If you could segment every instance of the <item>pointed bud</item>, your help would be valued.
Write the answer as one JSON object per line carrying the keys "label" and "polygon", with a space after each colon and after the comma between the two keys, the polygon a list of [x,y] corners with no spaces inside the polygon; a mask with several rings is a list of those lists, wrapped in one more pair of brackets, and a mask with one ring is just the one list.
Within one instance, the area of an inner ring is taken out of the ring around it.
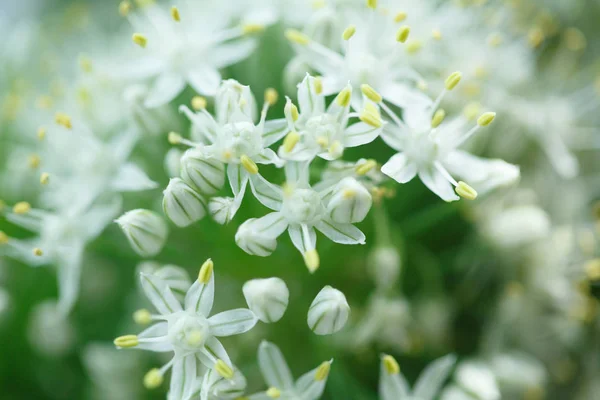
{"label": "pointed bud", "polygon": [[200,193],[206,195],[212,195],[219,191],[223,186],[225,182],[225,167],[223,163],[215,159],[208,159],[197,149],[190,149],[186,151],[181,159],[181,176],[184,181]]}
{"label": "pointed bud", "polygon": [[157,214],[151,211],[143,209],[138,209],[127,212],[120,217],[114,222],[117,222],[126,236],[131,246],[137,254],[143,257],[152,257],[158,254],[162,249],[166,241],[168,234],[168,228],[166,222]]}
{"label": "pointed bud", "polygon": [[289,299],[289,291],[284,281],[278,278],[269,278],[265,279],[254,279],[246,282],[243,287],[243,293],[249,308],[260,320],[266,323],[271,323],[279,321],[283,316],[287,308]]}
{"label": "pointed bud", "polygon": [[345,296],[342,292],[329,286],[325,286],[318,294],[310,306],[308,313],[308,325],[313,332],[318,335],[328,335],[340,331],[346,323],[349,317],[350,309]]}
{"label": "pointed bud", "polygon": [[363,221],[370,210],[372,205],[372,197],[369,191],[360,183],[355,179],[351,177],[347,177],[337,184],[332,196],[327,206],[327,210],[332,220],[338,223],[355,223]]}
{"label": "pointed bud", "polygon": [[186,227],[203,218],[206,214],[206,203],[202,196],[196,192],[182,180],[179,178],[172,178],[167,187],[163,192],[163,209],[164,213],[173,223],[179,227]]}

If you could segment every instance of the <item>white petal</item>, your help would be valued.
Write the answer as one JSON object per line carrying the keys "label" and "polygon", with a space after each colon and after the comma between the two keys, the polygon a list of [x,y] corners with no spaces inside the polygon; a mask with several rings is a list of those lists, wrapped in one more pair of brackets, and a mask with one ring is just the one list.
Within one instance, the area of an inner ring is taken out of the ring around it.
{"label": "white petal", "polygon": [[307,244],[306,242],[300,225],[290,225],[288,229],[289,235],[295,247],[303,254],[304,254],[309,250],[316,248],[316,233],[313,227],[308,228],[309,236],[309,241]]}
{"label": "white petal", "polygon": [[213,369],[215,363],[218,359],[222,360],[231,367],[232,363],[222,343],[218,339],[214,337],[210,337],[205,344],[205,349],[203,352],[197,353],[199,359],[203,365],[210,369]]}
{"label": "white petal", "polygon": [[197,375],[197,369],[196,356],[193,354],[176,359],[173,365],[171,375],[171,380],[169,394],[169,398],[178,399],[184,399],[189,396],[194,386]]}
{"label": "white petal", "polygon": [[282,318],[287,308],[289,300],[289,291],[286,284],[282,279],[273,277],[264,279],[253,279],[244,283],[243,288],[243,293],[249,308],[262,322],[269,323],[276,322]]}
{"label": "white petal", "polygon": [[309,162],[300,162],[290,161],[286,163],[284,168],[286,179],[286,183],[292,185],[304,186],[308,185],[309,181]]}
{"label": "white petal", "polygon": [[265,148],[270,146],[284,137],[289,131],[287,121],[284,119],[276,119],[274,120],[270,120],[265,123],[263,130],[263,144]]}
{"label": "white petal", "polygon": [[407,109],[422,109],[430,106],[434,103],[431,98],[418,89],[405,84],[397,83],[389,83],[379,89],[381,94],[384,98],[400,108]]}
{"label": "white petal", "polygon": [[[138,333],[138,338],[142,342],[135,348],[145,350],[156,352],[172,352],[173,348],[167,336],[168,332],[168,322],[160,322],[151,326],[139,334]],[[157,339],[160,338],[163,340],[153,340],[145,344],[142,339]]]}
{"label": "white petal", "polygon": [[275,211],[279,211],[281,209],[283,201],[283,192],[279,187],[272,184],[259,174],[250,175],[251,188],[254,195],[263,205]]}
{"label": "white petal", "polygon": [[111,180],[111,189],[117,192],[131,192],[147,190],[155,188],[159,185],[150,179],[143,170],[134,164],[130,163],[126,163],[118,170],[116,176]]}
{"label": "white petal", "polygon": [[277,245],[276,239],[287,229],[288,224],[284,217],[281,213],[275,212],[267,215],[258,219],[250,219],[246,221],[239,227],[235,237],[236,244],[249,254],[265,257],[273,253]]}
{"label": "white petal", "polygon": [[261,164],[269,165],[270,164],[274,165],[279,168],[283,166],[284,162],[273,150],[266,148],[259,154],[253,157],[253,159],[256,163]]}
{"label": "white petal", "polygon": [[182,310],[181,304],[179,302],[175,297],[165,281],[153,275],[143,274],[143,272],[140,276],[142,287],[147,297],[152,303],[159,313],[163,315],[168,315]]}
{"label": "white petal", "polygon": [[256,316],[248,309],[244,309],[240,308],[240,309],[231,310],[219,313],[208,319],[210,326],[211,334],[218,336],[230,336],[240,334],[248,331],[254,327],[258,320]]}
{"label": "white petal", "polygon": [[208,283],[206,284],[200,283],[197,279],[186,294],[185,303],[185,310],[192,311],[201,314],[206,317],[210,314],[213,305],[214,297],[214,273],[212,273]]}
{"label": "white petal", "polygon": [[214,197],[210,199],[208,206],[209,212],[215,221],[220,224],[225,224],[231,222],[238,210],[241,205],[241,200],[242,198],[239,194],[236,198],[222,197]]}
{"label": "white petal", "polygon": [[320,380],[315,379],[317,371],[320,369],[318,367],[302,375],[297,381],[295,385],[295,391],[301,395],[303,399],[319,399],[322,395],[326,385],[327,378]]}
{"label": "white petal", "polygon": [[198,93],[208,96],[214,96],[221,81],[221,76],[216,68],[204,67],[189,72],[187,78],[190,85]]}
{"label": "white petal", "polygon": [[407,400],[411,398],[409,385],[402,373],[392,374],[387,372],[382,360],[380,369],[379,392],[382,400]]}
{"label": "white petal", "polygon": [[81,272],[82,264],[81,266],[84,243],[78,245],[70,246],[67,250],[65,256],[61,257],[58,261],[57,269],[59,293],[57,308],[61,315],[68,316],[76,302],[79,294]]}
{"label": "white petal", "polygon": [[218,69],[221,69],[237,63],[246,58],[256,49],[257,43],[256,39],[248,38],[249,39],[244,39],[233,42],[220,44],[211,51],[210,60],[213,65]]}
{"label": "white petal", "polygon": [[293,378],[289,368],[279,348],[271,342],[263,341],[260,345],[258,351],[258,361],[260,369],[266,383],[271,387],[275,387],[281,390],[292,388],[293,384]]}
{"label": "white petal", "polygon": [[202,194],[211,195],[217,193],[223,186],[225,182],[225,165],[219,160],[208,158],[198,149],[190,149],[186,151],[181,159],[181,176],[183,180]]}
{"label": "white petal", "polygon": [[370,143],[378,137],[382,130],[381,128],[376,128],[369,125],[363,122],[359,122],[354,124],[345,130],[344,135],[344,147],[355,147]]}
{"label": "white petal", "polygon": [[332,241],[336,243],[352,245],[357,244],[365,244],[365,235],[357,228],[351,224],[344,224],[338,223],[328,220],[323,220],[314,226]]}
{"label": "white petal", "polygon": [[425,400],[433,400],[438,394],[449,376],[456,361],[456,357],[453,355],[448,355],[433,362],[422,372],[414,386],[412,393],[414,397]]}
{"label": "white petal", "polygon": [[185,86],[185,80],[180,74],[168,72],[164,72],[160,75],[159,75],[149,91],[144,104],[148,108],[155,108],[167,104],[181,93]]}
{"label": "white petal", "polygon": [[325,111],[325,99],[323,94],[317,94],[315,89],[314,80],[315,78],[307,74],[301,83],[298,84],[298,102],[301,113],[309,116],[322,113]]}
{"label": "white petal", "polygon": [[242,188],[246,189],[245,187],[249,178],[249,173],[245,170],[241,164],[236,164],[232,163],[227,165],[227,172],[228,180],[234,196],[236,196],[242,192]]}
{"label": "white petal", "polygon": [[399,153],[392,156],[389,161],[382,166],[381,172],[398,182],[403,184],[408,182],[416,176],[417,172],[417,165],[414,163],[409,161],[404,153]]}
{"label": "white petal", "polygon": [[342,292],[330,286],[325,286],[317,295],[313,301],[308,311],[307,322],[310,329],[317,335],[329,335],[337,332],[343,328],[347,321],[350,313],[350,309],[345,296]]}
{"label": "white petal", "polygon": [[428,171],[427,170],[419,171],[419,177],[424,184],[434,193],[444,200],[448,202],[455,201],[461,199],[454,192],[452,184],[436,169],[432,169]]}

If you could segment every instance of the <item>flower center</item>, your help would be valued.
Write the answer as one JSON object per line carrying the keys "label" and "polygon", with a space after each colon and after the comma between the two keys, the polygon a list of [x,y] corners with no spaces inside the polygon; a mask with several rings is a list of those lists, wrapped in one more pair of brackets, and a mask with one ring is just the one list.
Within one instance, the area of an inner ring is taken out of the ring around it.
{"label": "flower center", "polygon": [[295,223],[312,225],[320,220],[324,211],[320,196],[317,192],[311,189],[295,189],[288,195],[284,197],[282,209],[283,214],[290,223]]}
{"label": "flower center", "polygon": [[259,153],[262,149],[263,140],[260,130],[250,122],[236,122],[224,125],[222,129],[221,143],[224,161],[238,160],[243,154],[251,157]]}
{"label": "flower center", "polygon": [[323,114],[321,115],[312,117],[305,123],[305,137],[311,142],[310,144],[314,146],[319,146],[325,148],[338,139],[338,134],[340,131],[340,127],[334,116],[327,114]]}
{"label": "flower center", "polygon": [[168,337],[173,346],[179,348],[186,350],[195,350],[203,347],[210,334],[210,328],[207,319],[198,314],[183,311],[174,315],[172,319],[168,321]]}

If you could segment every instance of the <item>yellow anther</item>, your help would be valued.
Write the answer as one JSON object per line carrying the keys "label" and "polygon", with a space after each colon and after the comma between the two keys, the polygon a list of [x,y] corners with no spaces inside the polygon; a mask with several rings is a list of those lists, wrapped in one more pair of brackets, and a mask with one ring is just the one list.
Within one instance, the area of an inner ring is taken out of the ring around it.
{"label": "yellow anther", "polygon": [[342,143],[338,140],[334,140],[329,147],[328,152],[331,157],[335,158],[339,158],[343,153],[343,147]]}
{"label": "yellow anther", "polygon": [[41,164],[41,160],[40,156],[36,154],[33,154],[28,156],[28,164],[31,169],[35,169],[39,168],[40,164]]}
{"label": "yellow anther", "polygon": [[355,169],[356,174],[360,176],[364,176],[372,170],[377,166],[377,162],[375,161],[376,160],[370,159],[356,166]]}
{"label": "yellow anther", "polygon": [[580,51],[586,48],[587,44],[587,40],[585,36],[582,31],[576,28],[569,28],[565,30],[564,36],[567,48],[572,51]]}
{"label": "yellow anther", "polygon": [[331,362],[325,361],[320,365],[315,373],[315,380],[317,381],[321,381],[325,380],[328,376],[330,371],[331,366]]}
{"label": "yellow anther", "polygon": [[150,6],[154,4],[155,4],[155,0],[134,0],[135,4],[139,7],[141,8]]}
{"label": "yellow anther", "polygon": [[365,110],[360,114],[359,118],[361,121],[375,128],[380,128],[383,124],[381,119],[379,115],[370,111],[366,110]]}
{"label": "yellow anther", "polygon": [[432,32],[432,37],[436,40],[440,40],[444,37],[439,29],[434,29]]}
{"label": "yellow anther", "polygon": [[45,139],[47,132],[47,131],[45,127],[39,127],[37,131],[37,137],[40,141]]}
{"label": "yellow anther", "polygon": [[300,136],[297,132],[293,131],[289,132],[284,139],[283,144],[283,148],[286,153],[291,153],[299,141],[300,140]]}
{"label": "yellow anther", "polygon": [[405,12],[399,12],[395,15],[394,20],[397,23],[399,23],[403,21],[407,18],[407,13]]}
{"label": "yellow anther", "polygon": [[232,379],[234,375],[234,372],[232,368],[228,365],[223,360],[219,359],[215,364],[215,369],[219,375],[226,379]]}
{"label": "yellow anther", "polygon": [[45,185],[46,185],[49,183],[50,177],[49,173],[45,172],[40,175],[40,184]]}
{"label": "yellow anther", "polygon": [[253,174],[257,174],[259,169],[257,165],[251,158],[246,155],[241,155],[240,160],[241,164],[248,173]]}
{"label": "yellow anther", "polygon": [[146,309],[139,309],[133,313],[133,319],[136,324],[142,325],[144,326],[149,325],[152,321],[152,317],[150,312]]}
{"label": "yellow anther", "polygon": [[361,90],[362,92],[367,98],[376,103],[380,103],[382,100],[382,96],[374,89],[369,85],[367,84],[362,84],[361,86]]}
{"label": "yellow anther", "polygon": [[478,194],[473,188],[464,182],[463,181],[459,181],[457,187],[456,185],[455,191],[460,197],[465,199],[468,200],[474,200],[477,198]]}
{"label": "yellow anther", "polygon": [[181,18],[179,10],[176,6],[172,6],[170,10],[171,16],[174,21],[179,22],[181,21]]}
{"label": "yellow anther", "polygon": [[465,117],[470,121],[474,121],[480,113],[481,111],[481,104],[480,104],[476,102],[471,102],[473,103],[470,103],[465,107],[463,112]]}
{"label": "yellow anther", "polygon": [[356,26],[354,25],[349,25],[344,31],[342,35],[343,40],[349,40],[355,34],[356,30]]}
{"label": "yellow anther", "polygon": [[297,30],[292,29],[288,29],[285,33],[286,38],[290,41],[297,44],[301,45],[305,45],[309,44],[310,40],[308,36]]}
{"label": "yellow anther", "polygon": [[27,202],[17,202],[13,207],[13,213],[22,215],[28,213],[31,209],[31,205]]}
{"label": "yellow anther", "polygon": [[412,54],[414,54],[420,51],[422,47],[422,45],[421,41],[417,40],[411,40],[407,42],[406,49],[407,53]]}
{"label": "yellow anther", "polygon": [[34,248],[33,251],[32,250],[34,256],[39,257],[43,256],[43,252],[42,249],[38,248]]}
{"label": "yellow anther", "polygon": [[320,9],[326,6],[326,4],[325,0],[313,0],[311,4],[312,8],[316,10]]}
{"label": "yellow anther", "polygon": [[503,43],[503,39],[501,35],[498,33],[492,33],[488,38],[488,44],[493,47],[497,47],[501,45]]}
{"label": "yellow anther", "polygon": [[9,238],[7,234],[5,232],[1,231],[0,232],[0,245],[4,245],[8,243],[9,242]]}
{"label": "yellow anther", "polygon": [[304,255],[304,260],[307,267],[310,273],[314,273],[319,267],[320,263],[320,258],[318,253],[316,249],[311,249],[313,250],[308,250]]}
{"label": "yellow anther", "polygon": [[131,10],[131,3],[128,1],[122,1],[119,5],[119,14],[124,17],[128,15]]}
{"label": "yellow anther", "polygon": [[81,55],[79,58],[79,66],[83,72],[90,73],[91,73],[93,69],[93,65],[91,59],[85,55]]}
{"label": "yellow anther", "polygon": [[281,396],[281,392],[278,388],[274,387],[270,387],[266,392],[266,395],[271,398],[276,399],[280,397]]}
{"label": "yellow anther", "polygon": [[395,358],[390,355],[384,355],[382,359],[383,364],[384,368],[387,373],[387,374],[392,375],[398,374],[400,372],[400,368],[398,363],[395,359]]}
{"label": "yellow anther", "polygon": [[600,259],[592,259],[594,260],[587,261],[584,266],[584,269],[586,274],[589,279],[594,281],[599,280],[600,280]]}
{"label": "yellow anther", "polygon": [[278,100],[279,96],[277,91],[273,88],[267,88],[265,92],[264,98],[265,102],[272,106],[276,104]]}
{"label": "yellow anther", "polygon": [[265,25],[259,24],[246,24],[242,26],[242,32],[245,34],[252,34],[261,32],[265,30]]}
{"label": "yellow anther", "polygon": [[168,135],[168,140],[170,144],[175,145],[181,143],[182,137],[181,135],[175,132],[170,132]]}
{"label": "yellow anther", "polygon": [[496,112],[487,112],[483,114],[478,118],[477,123],[479,126],[484,127],[490,125],[494,120],[496,116]]}
{"label": "yellow anther", "polygon": [[371,8],[372,9],[376,9],[378,1],[376,0],[367,0],[367,7]]}
{"label": "yellow anther", "polygon": [[198,280],[199,282],[203,284],[207,284],[209,282],[214,270],[214,265],[213,260],[209,258],[204,262],[199,271]]}
{"label": "yellow anther", "polygon": [[292,121],[296,122],[298,120],[299,116],[298,108],[290,101],[287,101],[284,109],[284,113],[289,116],[291,117]]}
{"label": "yellow anther", "polygon": [[345,107],[349,106],[351,99],[352,95],[352,91],[350,87],[346,87],[339,93],[336,99],[337,104],[340,106]]}
{"label": "yellow anther", "polygon": [[543,42],[545,39],[545,35],[543,30],[539,27],[534,27],[529,30],[528,35],[528,42],[531,47],[536,48],[540,46]]}
{"label": "yellow anther", "polygon": [[40,95],[36,100],[36,105],[39,109],[46,110],[50,109],[53,105],[53,101],[51,97],[47,95]]}
{"label": "yellow anther", "polygon": [[462,73],[457,71],[448,76],[448,77],[445,82],[445,86],[446,90],[452,90],[458,85],[462,78]]}
{"label": "yellow anther", "polygon": [[405,25],[400,28],[399,29],[396,34],[396,41],[403,43],[405,43],[407,40],[410,34],[410,26]]}
{"label": "yellow anther", "polygon": [[322,93],[323,89],[323,85],[321,77],[315,77],[313,81],[315,92],[315,93],[320,95]]}
{"label": "yellow anther", "polygon": [[316,142],[320,147],[324,148],[328,147],[329,143],[329,139],[328,138],[324,136],[321,136],[316,139]]}
{"label": "yellow anther", "polygon": [[230,150],[226,150],[224,151],[223,152],[223,158],[228,161],[234,156]]}
{"label": "yellow anther", "polygon": [[71,117],[65,113],[59,112],[55,114],[55,122],[60,125],[68,129],[72,129],[72,124]]}
{"label": "yellow anther", "polygon": [[147,40],[148,41],[146,36],[140,33],[134,33],[132,36],[132,38],[133,42],[143,48],[145,48],[147,44]]}
{"label": "yellow anther", "polygon": [[436,128],[443,122],[446,116],[446,111],[442,109],[438,109],[440,110],[437,110],[432,118],[431,125],[431,127],[435,129]]}
{"label": "yellow anther", "polygon": [[162,374],[161,374],[160,370],[155,368],[156,369],[152,369],[145,374],[143,381],[144,386],[148,389],[155,389],[162,385],[164,379]]}
{"label": "yellow anther", "polygon": [[342,193],[343,198],[346,199],[351,199],[355,197],[356,195],[356,191],[352,189],[345,189]]}
{"label": "yellow anther", "polygon": [[196,111],[199,111],[205,109],[207,105],[207,101],[204,97],[200,96],[194,96],[191,101],[192,108]]}
{"label": "yellow anther", "polygon": [[137,335],[124,335],[126,336],[121,336],[115,339],[114,342],[115,346],[123,348],[131,348],[136,346],[140,343],[139,342]]}

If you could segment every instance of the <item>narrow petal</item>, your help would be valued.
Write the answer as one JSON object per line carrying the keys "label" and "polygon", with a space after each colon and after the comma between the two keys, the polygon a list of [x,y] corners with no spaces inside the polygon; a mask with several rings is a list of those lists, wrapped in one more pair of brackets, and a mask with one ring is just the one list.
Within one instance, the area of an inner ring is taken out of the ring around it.
{"label": "narrow petal", "polygon": [[234,196],[237,196],[242,190],[245,186],[249,178],[248,172],[243,168],[241,164],[232,164],[227,165],[227,174],[230,185]]}
{"label": "narrow petal", "polygon": [[419,171],[419,177],[424,184],[434,193],[444,200],[448,202],[459,200],[459,196],[455,195],[452,184],[447,180],[444,177],[440,172],[435,169]]}
{"label": "narrow petal", "polygon": [[379,89],[382,96],[387,100],[397,106],[404,109],[423,109],[433,105],[433,100],[419,89],[405,84],[397,83],[390,83]]}
{"label": "narrow petal", "polygon": [[153,275],[143,274],[143,272],[140,276],[142,287],[147,297],[152,303],[159,313],[163,315],[167,315],[182,310],[181,305],[177,299],[176,299],[171,290],[165,281]]}
{"label": "narrow petal", "polygon": [[316,233],[313,227],[308,228],[309,236],[309,242],[307,243],[305,242],[305,238],[302,232],[302,229],[300,225],[290,225],[288,229],[289,234],[292,241],[294,245],[303,255],[307,250],[316,248]]}
{"label": "narrow petal", "polygon": [[214,369],[214,365],[217,360],[223,360],[227,364],[231,366],[232,364],[230,358],[221,342],[215,337],[212,337],[205,342],[204,351],[197,353],[198,358],[203,365],[210,369]]}
{"label": "narrow petal", "polygon": [[295,391],[301,395],[303,399],[319,399],[322,395],[326,385],[327,377],[323,379],[317,379],[317,371],[322,367],[320,366],[306,373],[300,377],[297,381],[295,385]]}
{"label": "narrow petal", "polygon": [[283,193],[281,188],[272,184],[259,174],[255,174],[250,177],[251,188],[254,195],[263,205],[275,211],[279,211],[281,209],[283,201]]}
{"label": "narrow petal", "polygon": [[425,400],[433,400],[439,393],[439,392],[448,378],[456,362],[456,356],[452,355],[448,355],[433,362],[422,372],[414,386],[412,395],[417,398]]}
{"label": "narrow petal", "polygon": [[355,147],[370,143],[378,137],[381,132],[381,128],[376,128],[369,125],[363,122],[358,122],[347,128],[344,134],[344,147]]}
{"label": "narrow petal", "polygon": [[248,331],[254,327],[258,320],[256,316],[248,309],[238,309],[226,311],[215,315],[208,320],[210,324],[212,334],[216,336],[230,336],[240,334]]}
{"label": "narrow petal", "polygon": [[142,169],[132,163],[126,163],[117,171],[116,176],[113,177],[110,185],[113,191],[120,192],[133,192],[147,190],[156,188],[158,184],[150,179]]}
{"label": "narrow petal", "polygon": [[[168,332],[168,322],[159,322],[149,327],[138,335],[140,342],[136,348],[139,349],[157,352],[169,352],[173,351],[173,347],[170,342],[167,336]],[[152,339],[148,341],[144,341],[143,339]]]}
{"label": "narrow petal", "polygon": [[315,78],[307,74],[301,83],[298,84],[298,101],[301,112],[307,116],[324,113],[325,109],[324,94],[317,94],[316,91],[314,82]]}
{"label": "narrow petal", "polygon": [[405,154],[403,153],[399,153],[391,157],[387,163],[382,166],[381,172],[398,182],[403,184],[408,182],[416,176],[417,172],[417,166],[415,163],[409,162]]}
{"label": "narrow petal", "polygon": [[211,62],[217,69],[221,69],[237,63],[246,58],[256,49],[257,41],[251,38],[237,40],[234,42],[218,44],[211,52]]}
{"label": "narrow petal", "polygon": [[284,137],[289,131],[287,121],[284,119],[277,119],[271,120],[265,122],[263,133],[263,144],[265,148],[270,146],[278,141]]}
{"label": "narrow petal", "polygon": [[172,370],[169,394],[169,398],[178,399],[186,399],[193,390],[197,375],[197,364],[195,354],[191,354],[186,356],[176,359],[173,365]]}
{"label": "narrow petal", "polygon": [[410,388],[405,378],[402,373],[389,373],[385,368],[382,361],[380,370],[379,391],[381,400],[407,400],[411,398],[410,392]]}
{"label": "narrow petal", "polygon": [[208,96],[214,96],[221,81],[221,76],[216,68],[208,67],[199,68],[189,72],[187,78],[190,85],[196,91],[201,94]]}
{"label": "narrow petal", "polygon": [[181,75],[169,72],[163,72],[156,80],[150,89],[148,94],[144,103],[145,107],[150,108],[155,108],[167,104],[181,93],[185,86],[185,80]]}
{"label": "narrow petal", "polygon": [[271,342],[264,341],[259,345],[258,356],[258,361],[260,369],[266,383],[271,387],[275,387],[279,389],[289,389],[293,387],[293,378],[289,368],[279,348]]}
{"label": "narrow petal", "polygon": [[357,244],[365,244],[365,236],[362,231],[361,231],[352,224],[337,223],[329,220],[323,220],[314,226],[332,241],[336,243],[352,245]]}
{"label": "narrow petal", "polygon": [[213,305],[214,297],[214,273],[212,273],[208,283],[206,284],[201,283],[197,279],[188,291],[185,298],[185,310],[199,313],[206,317],[210,314]]}

